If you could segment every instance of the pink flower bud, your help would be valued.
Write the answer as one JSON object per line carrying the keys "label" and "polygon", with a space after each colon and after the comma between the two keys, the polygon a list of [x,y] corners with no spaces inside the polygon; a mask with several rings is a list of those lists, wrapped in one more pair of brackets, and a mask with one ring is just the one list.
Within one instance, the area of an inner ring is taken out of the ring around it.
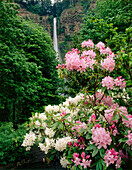
{"label": "pink flower bud", "polygon": [[75,147],[78,147],[78,145],[76,141],[74,144]]}
{"label": "pink flower bud", "polygon": [[97,125],[96,123],[95,128],[99,127],[98,128],[102,126],[98,124]]}
{"label": "pink flower bud", "polygon": [[74,153],[73,156],[74,159],[76,159],[76,157],[79,157],[79,153]]}
{"label": "pink flower bud", "polygon": [[85,152],[82,152],[81,157],[82,159],[85,158]]}
{"label": "pink flower bud", "polygon": [[72,146],[72,142],[71,141],[67,144],[70,146]]}
{"label": "pink flower bud", "polygon": [[63,109],[62,114],[65,115],[66,115],[66,113]]}
{"label": "pink flower bud", "polygon": [[89,159],[90,157],[90,155],[88,155],[87,154],[86,159]]}

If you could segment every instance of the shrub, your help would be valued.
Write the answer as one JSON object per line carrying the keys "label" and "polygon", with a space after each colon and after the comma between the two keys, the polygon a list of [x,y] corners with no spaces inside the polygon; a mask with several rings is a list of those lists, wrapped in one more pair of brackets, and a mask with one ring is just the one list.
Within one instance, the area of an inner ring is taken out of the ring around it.
{"label": "shrub", "polygon": [[[128,113],[126,106],[119,106],[116,99],[118,98],[117,93],[121,93],[121,98],[129,103],[131,99],[127,96],[124,97],[123,88],[125,91],[126,81],[121,77],[115,77],[115,74],[111,75],[116,66],[115,60],[116,58],[114,54],[109,47],[106,48],[104,43],[100,42],[96,45],[90,40],[82,42],[81,46],[81,50],[73,49],[67,53],[65,57],[66,63],[58,66],[60,76],[68,76],[67,72],[73,73],[72,80],[81,86],[81,93],[74,98],[69,97],[64,103],[57,106],[53,106],[49,105],[45,107],[45,112],[40,114],[36,113],[30,120],[30,132],[26,134],[22,145],[28,150],[36,143],[39,143],[40,150],[44,151],[47,156],[48,162],[52,162],[56,156],[60,161],[62,167],[72,169],[89,169],[93,168],[97,170],[113,168],[111,169],[120,168],[132,155],[132,115]],[[80,79],[75,78],[77,73],[80,75]]]}
{"label": "shrub", "polygon": [[13,128],[13,124],[10,122],[3,122],[5,123],[1,123],[0,130],[0,165],[4,165],[14,163],[21,162],[22,159],[26,159],[28,156],[28,152],[24,149],[26,148],[21,147],[22,142],[24,138],[24,136],[26,132],[26,124],[20,125],[19,124],[18,130],[15,131]]}

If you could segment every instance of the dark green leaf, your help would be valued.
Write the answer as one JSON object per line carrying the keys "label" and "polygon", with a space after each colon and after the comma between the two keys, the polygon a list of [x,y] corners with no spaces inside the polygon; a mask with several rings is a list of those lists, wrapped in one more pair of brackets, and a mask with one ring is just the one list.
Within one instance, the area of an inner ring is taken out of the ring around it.
{"label": "dark green leaf", "polygon": [[98,149],[96,147],[93,151],[92,156],[93,157],[98,153]]}

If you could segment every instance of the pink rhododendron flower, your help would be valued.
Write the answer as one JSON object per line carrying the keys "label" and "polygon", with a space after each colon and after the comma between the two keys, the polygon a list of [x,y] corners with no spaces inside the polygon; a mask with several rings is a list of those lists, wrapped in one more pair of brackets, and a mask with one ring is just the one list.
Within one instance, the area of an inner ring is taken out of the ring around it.
{"label": "pink rhododendron flower", "polygon": [[83,41],[81,44],[82,49],[83,47],[87,47],[94,48],[94,44],[92,40],[89,39],[88,41]]}
{"label": "pink rhododendron flower", "polygon": [[126,84],[125,80],[124,82],[125,79],[120,79],[123,77],[119,76],[121,77],[116,78],[114,82],[116,86],[119,86],[121,90],[122,89],[125,88]]}
{"label": "pink rhododendron flower", "polygon": [[107,54],[110,54],[111,56],[112,52],[111,50],[108,46],[105,50],[106,55]]}
{"label": "pink rhododendron flower", "polygon": [[75,165],[75,166],[80,165],[80,163],[81,159],[77,157],[76,157],[74,161]]}
{"label": "pink rhododendron flower", "polygon": [[114,70],[115,64],[115,60],[111,59],[112,58],[108,58],[103,60],[105,61],[103,63],[102,60],[100,65],[103,66],[101,68],[111,72]]}
{"label": "pink rhododendron flower", "polygon": [[116,128],[115,131],[114,129],[112,133],[114,137],[115,136],[118,134],[118,130]]}
{"label": "pink rhododendron flower", "polygon": [[119,104],[118,103],[114,103],[111,107],[113,109],[115,109],[119,107]]}
{"label": "pink rhododendron flower", "polygon": [[85,57],[84,59],[86,63],[87,67],[93,69],[93,64],[95,64],[95,60],[90,58],[89,56]]}
{"label": "pink rhododendron flower", "polygon": [[[113,98],[112,100],[111,96],[109,96],[105,97],[104,93],[98,92],[96,92],[95,96],[96,94],[96,102],[100,102],[100,103],[104,102],[105,105],[112,106],[113,104]],[[104,96],[104,97],[103,98],[103,96]]]}
{"label": "pink rhododendron flower", "polygon": [[83,121],[83,123],[79,121],[76,121],[76,124],[79,124],[72,127],[72,131],[73,130],[75,129],[78,133],[81,128],[86,129],[86,125]]}
{"label": "pink rhododendron flower", "polygon": [[[103,112],[105,112],[105,116],[106,120],[110,123],[117,122],[119,121],[115,120],[112,121],[113,115],[116,110],[117,113],[115,114],[121,114],[119,115],[123,118],[122,119],[124,125],[125,123],[128,128],[129,126],[132,127],[132,118],[131,114],[130,117],[129,117],[126,107],[119,107],[118,103],[117,105],[112,105],[112,108],[110,109],[108,109]],[[121,115],[123,114],[127,119],[128,117],[128,120],[124,119]]]}
{"label": "pink rhododendron flower", "polygon": [[132,129],[132,115],[128,114],[124,114],[124,116],[129,120],[127,120],[122,117],[122,121],[124,125],[125,123],[125,126]]}
{"label": "pink rhododendron flower", "polygon": [[80,56],[79,56],[77,51],[75,49],[71,52],[68,52],[65,57],[66,61],[66,66],[69,71],[71,71],[75,70],[81,73],[86,70],[87,66],[87,64],[85,60],[84,59],[80,59]]}
{"label": "pink rhododendron flower", "polygon": [[113,104],[113,98],[112,100],[111,96],[107,96],[107,97],[104,96],[103,100],[104,104],[108,106],[112,106]]}
{"label": "pink rhododendron flower", "polygon": [[127,138],[129,139],[125,142],[130,146],[132,146],[132,134],[130,129],[128,132]]}
{"label": "pink rhododendron flower", "polygon": [[92,139],[96,146],[98,146],[98,150],[99,149],[102,147],[104,147],[106,150],[108,144],[109,145],[110,145],[112,140],[110,136],[110,134],[111,133],[107,132],[106,131],[104,128],[100,127],[98,128],[97,126],[97,128],[93,127],[91,131],[92,131]]}
{"label": "pink rhododendron flower", "polygon": [[113,78],[109,76],[107,76],[103,79],[102,80],[102,86],[105,87],[106,85],[107,89],[113,89],[114,83]]}
{"label": "pink rhododendron flower", "polygon": [[63,116],[67,114],[63,109],[62,114],[59,115]]}
{"label": "pink rhododendron flower", "polygon": [[108,109],[104,111],[105,113],[105,117],[109,124],[110,123],[117,122],[117,119],[116,121],[112,121],[113,116],[114,112],[114,109]]}
{"label": "pink rhododendron flower", "polygon": [[102,42],[100,42],[96,44],[96,48],[100,48],[98,49],[103,48],[101,49],[105,48],[105,44]]}
{"label": "pink rhododendron flower", "polygon": [[115,56],[115,54],[113,53],[110,54],[106,57],[109,58],[113,59]]}
{"label": "pink rhododendron flower", "polygon": [[103,54],[112,55],[112,52],[110,48],[108,46],[106,49],[102,47],[102,48],[99,49],[101,56]]}
{"label": "pink rhododendron flower", "polygon": [[84,167],[85,170],[87,167],[90,167],[91,163],[92,160],[89,160],[83,159],[81,164],[80,165]]}
{"label": "pink rhododendron flower", "polygon": [[83,51],[81,57],[83,58],[87,56],[89,56],[89,57],[94,59],[96,55],[96,53],[92,50],[85,51],[87,50]]}
{"label": "pink rhododendron flower", "polygon": [[122,161],[121,162],[121,157],[118,157],[117,161],[116,162],[116,166],[115,164],[116,168],[116,169],[120,168]]}
{"label": "pink rhododendron flower", "polygon": [[117,163],[115,164],[117,164],[116,167],[119,167],[121,163],[121,160],[119,156],[118,157],[118,152],[115,151],[113,147],[112,149],[106,151],[106,154],[104,158],[105,161],[103,162],[105,162],[107,167],[111,164]]}

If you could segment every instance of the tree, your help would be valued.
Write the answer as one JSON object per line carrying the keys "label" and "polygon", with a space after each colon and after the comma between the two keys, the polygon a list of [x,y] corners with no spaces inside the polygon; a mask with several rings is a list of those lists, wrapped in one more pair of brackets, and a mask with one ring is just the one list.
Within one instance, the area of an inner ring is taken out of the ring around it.
{"label": "tree", "polygon": [[95,10],[95,15],[103,19],[107,20],[108,23],[113,23],[114,27],[118,27],[118,32],[121,31],[123,31],[124,32],[126,28],[130,26],[132,22],[131,18],[132,14],[132,5],[131,0],[104,0],[100,1],[98,0],[97,3]]}
{"label": "tree", "polygon": [[43,28],[36,24],[31,23],[31,21],[25,21],[21,18],[17,16],[17,10],[18,6],[14,5],[14,3],[7,3],[1,2],[0,5],[0,51],[1,55],[0,62],[0,116],[5,115],[4,120],[13,121],[15,125],[15,123],[22,122],[28,118],[31,114],[31,112],[39,111],[43,111],[43,106],[49,104],[55,104],[59,102],[60,98],[57,91],[59,86],[59,81],[57,72],[56,67],[57,64],[55,50],[54,52],[52,41],[49,35],[43,31]]}
{"label": "tree", "polygon": [[35,13],[41,15],[47,15],[51,14],[51,4],[52,6],[51,0],[27,0],[19,1],[21,0],[16,0],[14,1],[22,5],[28,10],[33,13]]}

